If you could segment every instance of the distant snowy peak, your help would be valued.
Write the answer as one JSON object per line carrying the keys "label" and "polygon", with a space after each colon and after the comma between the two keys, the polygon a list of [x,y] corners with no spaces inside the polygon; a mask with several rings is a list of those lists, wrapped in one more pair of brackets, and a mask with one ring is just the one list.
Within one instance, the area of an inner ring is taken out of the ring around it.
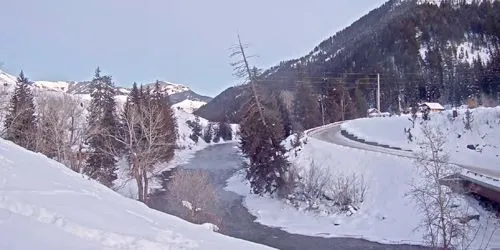
{"label": "distant snowy peak", "polygon": [[192,113],[198,109],[202,106],[206,104],[206,102],[186,99],[180,102],[173,105],[171,106],[174,108],[178,108],[176,109],[182,110],[188,113]]}
{"label": "distant snowy peak", "polygon": [[[161,87],[164,92],[169,95],[185,92],[191,90],[189,88],[183,85],[169,82],[163,81],[159,81]],[[155,83],[150,83],[152,84],[147,84],[148,86],[153,87]]]}
{"label": "distant snowy peak", "polygon": [[73,83],[69,82],[61,81],[50,82],[52,81],[36,81],[33,83],[35,87],[51,91],[62,92],[66,92],[69,90],[69,86]]}
{"label": "distant snowy peak", "polygon": [[5,72],[1,70],[0,71],[0,84],[7,85],[14,85],[16,83],[17,79],[18,78]]}
{"label": "distant snowy peak", "polygon": [[[199,108],[201,102],[204,104],[212,99],[209,97],[200,95],[194,92],[189,88],[184,85],[163,81],[159,81],[161,88],[164,93],[169,95],[172,103],[178,103],[188,99],[194,102],[187,106],[189,106],[188,110],[193,110]],[[47,91],[59,92],[77,95],[90,95],[90,81],[84,81],[80,82],[72,81],[33,81],[33,87],[38,90]],[[9,89],[13,89],[17,81],[17,77],[1,70],[0,71],[0,85],[8,88]],[[116,94],[119,96],[124,96],[130,94],[130,88],[116,87]],[[150,83],[145,85],[153,88],[155,83]]]}

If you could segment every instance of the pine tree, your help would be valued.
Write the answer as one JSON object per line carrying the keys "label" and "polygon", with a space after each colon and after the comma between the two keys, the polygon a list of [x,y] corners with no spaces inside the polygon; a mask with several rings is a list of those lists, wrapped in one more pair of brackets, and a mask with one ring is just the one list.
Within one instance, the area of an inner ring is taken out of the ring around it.
{"label": "pine tree", "polygon": [[35,146],[34,139],[37,127],[36,123],[35,108],[33,99],[33,95],[30,89],[30,82],[24,75],[22,70],[17,80],[17,84],[13,95],[10,101],[8,112],[5,118],[4,126],[5,130],[5,139],[10,140],[19,145],[29,150],[35,150]]}
{"label": "pine tree", "polygon": [[213,134],[213,123],[210,122],[204,130],[203,133],[203,139],[206,143],[210,143],[212,142]]}
{"label": "pine tree", "polygon": [[367,115],[368,106],[364,95],[362,90],[358,87],[355,89],[354,96],[355,105],[356,113],[357,118],[362,117],[366,117]]}
{"label": "pine tree", "polygon": [[281,121],[283,125],[284,133],[285,138],[289,137],[293,132],[292,122],[290,118],[290,113],[282,97],[278,94],[276,94],[276,100],[278,107],[278,111],[280,115]]}
{"label": "pine tree", "polygon": [[[175,116],[171,106],[169,97],[162,89],[159,81],[156,81],[152,94],[152,104],[155,108],[160,114],[159,121],[161,121],[157,134],[161,135],[161,139],[165,142],[164,146],[162,148],[163,153],[160,160],[167,161],[171,159],[174,155],[175,146],[178,133],[177,132],[177,124]],[[201,126],[199,121],[199,117],[197,117],[197,123],[199,126],[200,131],[199,133],[201,137]]]}
{"label": "pine tree", "polygon": [[192,132],[190,136],[189,136],[196,144],[198,141],[200,136],[201,138],[202,136],[202,127],[200,122],[200,118],[197,116],[196,116],[194,121],[189,120],[185,122],[189,125],[187,126],[191,128]]}
{"label": "pine tree", "polygon": [[312,128],[321,125],[321,116],[317,102],[316,98],[313,95],[311,88],[308,84],[298,84],[297,92],[295,94],[295,98],[293,106],[293,115],[296,122],[299,130],[304,130]]}
{"label": "pine tree", "polygon": [[224,140],[225,141],[229,141],[233,139],[231,126],[228,122],[224,121],[218,123],[217,136],[215,137],[218,137]]}
{"label": "pine tree", "polygon": [[279,190],[285,183],[284,176],[288,169],[289,163],[284,155],[286,151],[281,144],[283,138],[283,128],[277,117],[279,117],[276,113],[268,109],[265,110],[264,115],[267,126],[264,126],[257,110],[254,105],[249,108],[246,116],[240,125],[240,147],[245,156],[251,161],[246,170],[247,174],[247,178],[250,182],[253,192],[257,194],[267,193],[272,194]]}
{"label": "pine tree", "polygon": [[89,134],[87,140],[89,155],[87,159],[86,165],[84,173],[107,186],[112,186],[113,181],[117,178],[115,171],[116,165],[115,152],[119,151],[119,146],[116,140],[118,133],[118,119],[116,115],[115,90],[110,76],[101,76],[99,67],[97,68],[94,78],[90,84],[91,92],[91,100],[88,112],[89,112],[87,119],[89,126]]}

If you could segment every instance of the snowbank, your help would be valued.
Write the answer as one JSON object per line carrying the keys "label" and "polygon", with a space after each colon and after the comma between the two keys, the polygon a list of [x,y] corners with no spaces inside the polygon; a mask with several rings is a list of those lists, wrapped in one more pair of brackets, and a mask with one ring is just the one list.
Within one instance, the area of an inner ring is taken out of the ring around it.
{"label": "snowbank", "polygon": [[362,203],[357,213],[351,216],[345,214],[321,215],[314,212],[300,211],[280,200],[252,195],[248,184],[241,184],[244,176],[235,176],[228,181],[227,189],[246,197],[244,203],[251,213],[257,217],[257,222],[270,226],[279,227],[288,232],[312,236],[333,237],[349,237],[360,238],[383,243],[406,243],[421,244],[421,234],[414,232],[420,220],[414,205],[405,195],[409,188],[412,178],[416,173],[409,159],[342,147],[317,140],[310,137],[298,156],[292,163],[302,168],[306,172],[312,160],[319,166],[327,167],[332,173],[342,173],[346,174],[356,173],[363,174],[368,186],[365,202]]}
{"label": "snowbank", "polygon": [[[458,118],[452,118],[452,111],[448,111],[430,114],[430,121],[428,121],[430,127],[440,128],[446,133],[447,137],[446,151],[450,154],[451,161],[458,164],[500,171],[500,107],[494,108],[483,108],[471,109],[473,116],[473,121],[471,124],[471,130],[466,130],[464,125],[465,109],[458,110]],[[342,124],[342,129],[359,138],[371,142],[388,145],[408,150],[414,150],[418,149],[418,142],[421,138],[421,124],[422,118],[418,117],[414,128],[409,120],[410,116],[406,115],[401,116],[366,118],[349,121]],[[404,131],[410,128],[413,137],[413,141],[409,141]],[[471,144],[477,149],[473,150],[466,147]]]}
{"label": "snowbank", "polygon": [[[423,217],[412,200],[405,195],[409,192],[411,183],[419,178],[412,159],[345,147],[325,142],[309,137],[297,156],[290,155],[291,162],[303,172],[307,172],[313,160],[316,166],[326,167],[332,174],[340,174],[348,175],[353,173],[362,174],[367,185],[367,191],[364,202],[360,204],[358,211],[351,215],[347,213],[329,214],[314,212],[293,207],[282,200],[250,194],[250,188],[244,177],[243,171],[228,180],[226,189],[244,196],[244,204],[252,214],[256,217],[256,221],[267,226],[278,227],[290,233],[324,237],[346,237],[361,238],[382,243],[393,244],[423,244],[423,231],[416,230]],[[490,235],[494,228],[491,221],[486,218],[488,214],[478,206],[470,206],[471,211],[476,210],[482,214],[480,224]],[[491,246],[500,247],[500,232],[494,235]],[[484,230],[480,231],[474,246],[480,246]]]}
{"label": "snowbank", "polygon": [[263,246],[224,236],[213,232],[205,226],[194,225],[173,216],[150,209],[143,204],[124,197],[88,178],[72,171],[61,164],[40,155],[21,148],[8,141],[0,140],[0,249],[189,249],[193,248],[204,249],[264,249]]}

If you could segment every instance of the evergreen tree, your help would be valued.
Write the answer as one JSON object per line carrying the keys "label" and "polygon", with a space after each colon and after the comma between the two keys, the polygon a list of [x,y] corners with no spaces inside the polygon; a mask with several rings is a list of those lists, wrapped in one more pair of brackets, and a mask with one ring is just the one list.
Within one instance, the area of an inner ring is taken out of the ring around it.
{"label": "evergreen tree", "polygon": [[[166,161],[170,160],[174,155],[175,145],[178,133],[177,132],[177,124],[175,116],[171,106],[169,97],[162,89],[159,81],[156,81],[155,86],[153,90],[151,100],[154,107],[153,112],[158,112],[161,114],[159,118],[160,123],[157,134],[161,135],[161,138],[165,143],[162,149],[163,152],[161,160]],[[197,117],[197,123],[199,126],[200,131],[201,127],[199,117]],[[201,136],[201,131],[199,133]]]}
{"label": "evergreen tree", "polygon": [[305,83],[303,84],[298,84],[297,90],[295,94],[295,98],[293,106],[293,115],[296,122],[299,130],[304,130],[312,128],[321,125],[321,114],[318,107],[316,98],[313,94],[310,85]]}
{"label": "evergreen tree", "polygon": [[278,94],[276,94],[276,100],[278,107],[278,111],[280,115],[281,121],[283,125],[284,133],[285,138],[289,137],[293,132],[292,122],[290,118],[290,113],[282,97]]}
{"label": "evergreen tree", "polygon": [[258,111],[255,105],[251,105],[248,109],[247,115],[240,125],[240,132],[241,138],[240,143],[240,147],[245,156],[251,161],[246,170],[247,174],[247,178],[250,182],[253,193],[260,194],[266,193],[273,194],[283,186],[285,182],[283,178],[289,167],[289,163],[284,155],[286,151],[281,144],[283,138],[283,128],[279,120],[275,110],[269,109],[265,110],[264,115],[267,125],[264,126]]}
{"label": "evergreen tree", "polygon": [[30,82],[24,75],[22,70],[17,80],[17,84],[13,95],[10,101],[8,112],[5,118],[4,126],[5,130],[5,139],[10,140],[19,145],[29,150],[35,150],[35,144],[34,140],[37,127],[36,124],[35,107],[33,99],[33,95],[30,89]]}
{"label": "evergreen tree", "polygon": [[224,121],[218,123],[217,135],[216,137],[222,138],[224,141],[228,141],[232,140],[232,130],[231,126],[228,122]]}
{"label": "evergreen tree", "polygon": [[192,132],[190,136],[189,136],[196,144],[198,141],[199,137],[202,137],[202,127],[200,122],[200,118],[197,116],[196,116],[194,121],[189,120],[185,122],[189,125],[187,126],[191,128]]}
{"label": "evergreen tree", "polygon": [[117,178],[115,171],[116,169],[116,160],[113,154],[119,150],[119,145],[115,138],[118,136],[118,119],[116,115],[115,90],[110,76],[101,76],[99,67],[97,68],[94,78],[90,84],[91,92],[91,100],[88,112],[90,113],[87,118],[89,130],[87,141],[89,157],[87,159],[86,165],[84,173],[107,186],[112,186],[113,181]]}
{"label": "evergreen tree", "polygon": [[356,116],[358,116],[355,118],[362,117],[366,117],[367,115],[368,106],[366,102],[366,99],[362,91],[359,86],[355,90],[354,94],[355,108],[357,112]]}
{"label": "evergreen tree", "polygon": [[210,143],[212,142],[213,134],[213,123],[210,122],[204,130],[203,133],[203,139],[206,143]]}

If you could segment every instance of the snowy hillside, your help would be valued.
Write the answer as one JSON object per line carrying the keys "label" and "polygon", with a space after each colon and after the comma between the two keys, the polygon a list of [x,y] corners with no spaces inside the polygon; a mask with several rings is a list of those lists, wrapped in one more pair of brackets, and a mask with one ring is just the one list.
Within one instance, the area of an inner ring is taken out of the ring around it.
{"label": "snowy hillside", "polygon": [[[177,93],[185,92],[190,90],[189,88],[183,85],[169,82],[161,81],[159,82],[161,87],[163,91],[169,95],[171,95]],[[148,85],[152,87],[155,84],[153,83],[149,84]]]}
{"label": "snowy hillside", "polygon": [[4,140],[0,140],[0,249],[149,249],[264,249],[264,247],[225,236],[212,232],[204,226],[194,225],[173,216],[150,209],[143,204],[123,197],[98,183],[72,171],[62,165],[39,154],[32,153]]}
{"label": "snowy hillside", "polygon": [[184,100],[184,101],[177,103],[171,106],[175,109],[179,109],[184,111],[188,113],[192,113],[196,110],[200,108],[202,106],[206,104],[206,102],[197,101],[189,100]]}
{"label": "snowy hillside", "polygon": [[[450,155],[453,162],[476,167],[500,170],[500,107],[494,108],[483,108],[471,109],[473,119],[470,130],[465,129],[465,109],[458,110],[459,117],[453,119],[451,111],[431,114],[429,124],[432,127],[441,128],[447,136],[447,140],[446,149]],[[409,150],[414,150],[418,149],[418,143],[421,138],[421,117],[417,118],[414,129],[408,115],[403,116],[383,117],[358,119],[346,122],[342,126],[343,129],[359,138],[369,141]],[[412,141],[408,141],[408,135],[403,131],[406,129],[411,129]],[[474,149],[469,149],[468,145],[474,146]]]}
{"label": "snowy hillside", "polygon": [[[67,93],[74,95],[78,95],[84,99],[89,99],[90,89],[89,90],[90,81],[79,82],[73,81],[39,81],[35,80],[32,87],[36,90]],[[195,102],[202,101],[200,98],[204,100],[209,100],[210,98],[195,93],[189,88],[183,85],[163,81],[159,81],[161,87],[164,92],[176,98],[171,98],[173,103],[177,103],[186,100],[191,100]],[[8,90],[12,90],[15,86],[17,77],[1,70],[0,71],[0,85]],[[131,91],[127,88],[121,87],[116,87],[116,92],[119,100],[124,98]],[[199,104],[194,103],[192,106],[193,108],[198,107],[199,109]],[[155,83],[151,83],[146,85],[152,87]]]}
{"label": "snowy hillside", "polygon": [[[244,204],[252,214],[256,217],[256,221],[267,226],[278,227],[290,233],[328,238],[337,237],[361,238],[373,241],[390,244],[411,244],[424,245],[423,238],[424,231],[417,229],[424,215],[418,210],[414,201],[407,195],[413,182],[420,179],[412,159],[347,147],[325,142],[314,137],[314,128],[302,141],[302,145],[295,155],[291,150],[289,158],[295,173],[299,175],[302,182],[307,186],[306,180],[313,166],[317,167],[317,173],[323,176],[348,176],[354,174],[363,177],[366,187],[366,193],[362,202],[354,209],[342,212],[332,212],[327,210],[320,204],[314,204],[310,207],[301,206],[297,207],[287,199],[283,200],[251,194],[249,185],[245,178],[245,173],[241,172],[228,180],[226,189],[244,196]],[[500,233],[496,230],[500,225],[498,220],[491,218],[491,214],[483,209],[472,199],[469,204],[464,207],[470,214],[480,214],[480,220],[477,226],[477,236],[469,249],[483,249],[491,234],[490,247],[500,247]],[[293,136],[286,141],[286,145],[290,145]],[[333,125],[328,125],[323,128],[327,129]]]}

